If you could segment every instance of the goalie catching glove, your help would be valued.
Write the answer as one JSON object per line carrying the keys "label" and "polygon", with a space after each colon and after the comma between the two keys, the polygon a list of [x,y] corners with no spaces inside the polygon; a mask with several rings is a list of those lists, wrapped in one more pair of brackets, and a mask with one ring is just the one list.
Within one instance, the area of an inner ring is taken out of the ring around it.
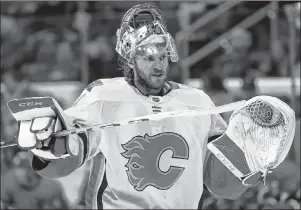
{"label": "goalie catching glove", "polygon": [[247,101],[244,106],[234,111],[230,117],[229,124],[225,133],[217,139],[209,143],[207,147],[235,176],[241,180],[243,185],[250,187],[255,186],[261,181],[265,182],[267,174],[272,172],[286,157],[292,144],[295,131],[295,113],[289,106],[277,98],[269,96],[257,96]]}
{"label": "goalie catching glove", "polygon": [[36,155],[45,159],[56,159],[63,158],[67,156],[74,156],[78,155],[81,142],[77,134],[61,137],[51,137],[51,134],[58,131],[75,128],[74,119],[64,114],[64,112],[56,100],[50,97],[35,97],[31,98],[16,99],[8,102],[8,107],[13,116],[19,122],[19,132],[17,138],[17,144],[22,149],[29,149]]}

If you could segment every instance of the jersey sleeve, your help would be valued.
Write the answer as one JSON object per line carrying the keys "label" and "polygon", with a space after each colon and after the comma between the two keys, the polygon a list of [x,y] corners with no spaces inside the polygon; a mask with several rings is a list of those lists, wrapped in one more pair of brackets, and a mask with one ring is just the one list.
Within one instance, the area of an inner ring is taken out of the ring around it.
{"label": "jersey sleeve", "polygon": [[[52,160],[48,160],[42,159],[30,151],[29,152],[29,159],[33,170],[37,173],[43,176],[50,178],[58,178],[63,177],[68,175],[78,168],[86,162],[101,152],[99,146],[101,139],[101,130],[90,130],[84,133],[78,134],[78,140],[81,141],[79,152],[78,156],[71,156],[65,157],[61,159]],[[103,101],[99,100],[95,100],[95,97],[91,97],[90,93],[94,86],[90,84],[83,92],[73,105],[73,106],[68,109],[64,110],[65,114],[75,119],[74,123],[75,127],[74,128],[87,126],[100,123]],[[60,140],[59,142],[64,142]]]}
{"label": "jersey sleeve", "polygon": [[221,116],[222,115],[217,114],[215,115],[211,115],[211,127],[208,136],[210,141],[218,136],[219,136],[225,132],[227,127],[227,124]]}
{"label": "jersey sleeve", "polygon": [[[213,114],[215,115],[211,115],[211,119],[210,128],[208,135],[209,141],[217,136],[218,136],[224,133],[227,127],[227,124],[221,116],[220,114]],[[209,96],[202,91],[200,93],[201,104],[202,102],[206,104],[205,107],[208,108],[212,108],[216,107],[216,106]]]}

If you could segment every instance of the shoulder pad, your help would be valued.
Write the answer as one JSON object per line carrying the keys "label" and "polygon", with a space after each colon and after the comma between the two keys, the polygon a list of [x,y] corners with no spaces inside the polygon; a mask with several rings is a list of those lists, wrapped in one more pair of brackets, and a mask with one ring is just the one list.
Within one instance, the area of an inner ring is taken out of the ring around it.
{"label": "shoulder pad", "polygon": [[91,92],[93,88],[100,86],[104,86],[104,88],[112,88],[116,87],[117,88],[122,85],[126,84],[125,79],[121,77],[118,77],[114,78],[104,78],[96,80],[90,83],[85,89],[86,91]]}
{"label": "shoulder pad", "polygon": [[86,88],[86,90],[90,92],[95,86],[99,86],[103,85],[103,81],[102,83],[101,79],[97,79],[99,80],[96,80],[90,83]]}
{"label": "shoulder pad", "polygon": [[187,89],[199,91],[200,90],[193,87],[183,84],[177,84],[179,85],[179,89]]}
{"label": "shoulder pad", "polygon": [[100,79],[93,82],[87,86],[73,105],[74,106],[80,103],[90,104],[95,102],[96,101],[136,101],[140,99],[130,87],[126,81],[122,78],[110,78],[108,79]]}
{"label": "shoulder pad", "polygon": [[181,84],[179,84],[175,83],[179,86],[178,91],[180,94],[181,101],[186,104],[190,106],[194,106],[206,108],[214,107],[214,105],[211,99],[203,90],[199,89],[187,85]]}

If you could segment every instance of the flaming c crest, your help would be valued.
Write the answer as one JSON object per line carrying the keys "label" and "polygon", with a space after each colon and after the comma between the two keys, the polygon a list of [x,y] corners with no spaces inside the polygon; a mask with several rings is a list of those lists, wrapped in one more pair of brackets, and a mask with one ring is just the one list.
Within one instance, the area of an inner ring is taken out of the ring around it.
{"label": "flaming c crest", "polygon": [[159,164],[160,158],[163,152],[167,150],[172,150],[173,152],[172,158],[183,159],[189,159],[189,149],[187,143],[183,137],[175,133],[168,132],[166,133],[162,133],[152,136],[145,134],[145,136],[137,136],[133,138],[125,144],[121,144],[125,152],[120,154],[129,160],[125,166],[127,169],[127,173],[129,181],[134,187],[137,191],[142,191],[148,186],[152,186],[157,188],[163,190],[169,189],[179,178],[183,172],[185,168],[184,167],[170,166],[168,171],[164,172],[159,168]]}

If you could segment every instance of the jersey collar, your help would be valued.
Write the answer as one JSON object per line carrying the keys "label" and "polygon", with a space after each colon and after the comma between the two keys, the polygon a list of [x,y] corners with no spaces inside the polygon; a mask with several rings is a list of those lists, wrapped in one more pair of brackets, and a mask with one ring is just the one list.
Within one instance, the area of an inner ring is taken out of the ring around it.
{"label": "jersey collar", "polygon": [[179,89],[179,85],[177,83],[170,81],[165,82],[165,83],[161,91],[160,95],[151,95],[147,96],[140,92],[141,91],[137,88],[135,86],[132,80],[129,80],[125,78],[126,81],[135,92],[141,97],[145,100],[156,104],[164,103],[170,100],[177,92],[178,91],[173,91],[171,90]]}
{"label": "jersey collar", "polygon": [[[168,81],[164,83],[163,87],[158,96],[162,97],[166,95],[171,92],[171,90],[175,89],[179,89],[179,85],[177,83],[170,81]],[[125,78],[125,79],[128,83],[130,85],[137,89],[142,95],[144,95],[134,84],[134,82],[132,80],[128,79]]]}

